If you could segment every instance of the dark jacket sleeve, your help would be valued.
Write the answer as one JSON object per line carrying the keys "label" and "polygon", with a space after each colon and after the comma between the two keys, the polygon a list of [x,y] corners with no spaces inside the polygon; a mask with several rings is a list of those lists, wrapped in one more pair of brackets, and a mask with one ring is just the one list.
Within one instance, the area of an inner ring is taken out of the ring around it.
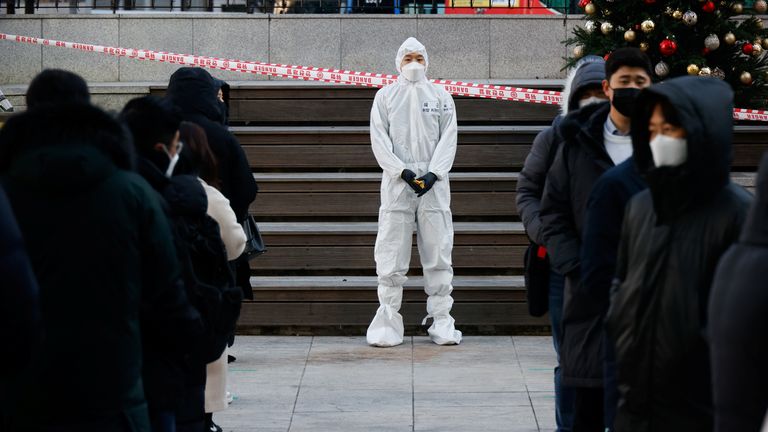
{"label": "dark jacket sleeve", "polygon": [[220,168],[220,174],[222,169],[226,170],[227,179],[223,182],[231,189],[224,194],[230,200],[230,204],[236,216],[238,221],[242,221],[247,217],[249,206],[254,200],[258,191],[258,187],[254,179],[246,156],[238,140],[230,133],[228,133],[229,160],[227,167]]}
{"label": "dark jacket sleeve", "polygon": [[160,205],[159,197],[150,189],[143,199],[144,205],[140,240],[142,257],[143,280],[142,301],[142,329],[145,336],[145,342],[154,349],[160,349],[164,352],[186,353],[191,351],[203,333],[203,327],[199,314],[189,301],[181,276],[178,256],[175,248],[173,234],[167,218]]}
{"label": "dark jacket sleeve", "polygon": [[25,250],[21,233],[4,192],[0,188],[0,282],[0,334],[3,342],[0,349],[0,365],[2,365],[2,375],[14,371],[29,361],[34,349],[42,339],[42,326],[38,286],[28,257]]}
{"label": "dark jacket sleeve", "polygon": [[580,240],[574,224],[574,216],[572,211],[570,191],[570,172],[567,161],[568,155],[568,146],[565,142],[558,150],[554,161],[548,172],[541,204],[540,214],[545,245],[550,256],[551,267],[560,274],[567,275],[579,268]]}
{"label": "dark jacket sleeve", "polygon": [[526,158],[523,169],[520,173],[517,183],[516,206],[529,238],[537,244],[544,244],[540,214],[541,201],[547,174],[549,159],[549,154],[555,139],[555,127],[550,127],[540,132],[534,139],[530,152]]}
{"label": "dark jacket sleeve", "polygon": [[596,183],[590,195],[587,206],[580,258],[580,266],[581,284],[575,288],[578,294],[590,299],[589,304],[595,306],[600,311],[604,311],[608,304],[611,284],[615,273],[617,256],[624,213],[624,206],[625,200],[621,195],[620,186],[613,177],[605,177]]}

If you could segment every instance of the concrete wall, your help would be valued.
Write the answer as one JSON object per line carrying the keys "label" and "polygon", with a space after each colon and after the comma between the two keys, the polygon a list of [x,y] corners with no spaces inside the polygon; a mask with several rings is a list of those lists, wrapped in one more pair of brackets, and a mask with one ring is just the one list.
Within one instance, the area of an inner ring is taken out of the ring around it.
{"label": "concrete wall", "polygon": [[[567,37],[567,30],[581,17],[547,16],[399,16],[281,15],[277,16],[182,13],[178,14],[56,15],[0,16],[0,32],[75,42],[239,59],[395,74],[394,59],[397,48],[409,36],[416,36],[426,45],[431,59],[429,77],[434,78],[502,81],[517,79],[555,79],[564,77],[560,69],[567,49],[561,42]],[[25,84],[43,68],[63,68],[79,73],[91,82],[110,82],[165,81],[178,66],[103,55],[53,47],[43,47],[0,40],[0,84]],[[259,75],[214,71],[214,75],[233,81],[269,79]]]}

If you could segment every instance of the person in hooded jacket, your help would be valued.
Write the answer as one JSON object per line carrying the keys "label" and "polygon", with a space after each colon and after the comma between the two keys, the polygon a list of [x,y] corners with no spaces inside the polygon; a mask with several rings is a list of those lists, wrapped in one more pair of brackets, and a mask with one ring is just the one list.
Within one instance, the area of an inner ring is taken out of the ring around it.
{"label": "person in hooded jacket", "polygon": [[418,248],[423,269],[428,315],[423,324],[431,317],[434,321],[428,331],[433,342],[442,345],[459,344],[462,336],[450,314],[453,303],[451,295],[453,274],[451,255],[453,244],[453,229],[450,202],[449,174],[455,157],[457,142],[457,123],[453,98],[443,89],[427,81],[426,72],[429,63],[425,47],[412,36],[402,44],[396,55],[395,66],[400,74],[396,82],[383,88],[376,93],[371,112],[370,132],[373,153],[383,171],[378,232],[374,252],[378,278],[378,296],[380,305],[367,331],[367,340],[370,345],[385,347],[400,345],[403,341],[404,329],[400,309],[404,284],[410,261],[413,231],[417,229]]}
{"label": "person in hooded jacket", "polygon": [[[206,379],[206,364],[218,358],[224,350],[226,339],[220,342],[209,339],[213,325],[209,320],[206,285],[202,284],[222,270],[225,282],[229,281],[231,275],[225,259],[223,263],[194,261],[196,247],[204,248],[202,244],[189,244],[190,239],[200,239],[205,233],[202,229],[208,222],[216,224],[207,214],[208,202],[205,190],[196,175],[173,175],[183,147],[179,137],[181,118],[167,101],[150,96],[130,100],[119,116],[132,132],[135,147],[138,154],[138,171],[162,197],[173,226],[185,286],[192,303],[201,314],[205,326],[205,334],[194,346],[192,353],[186,358],[154,356],[154,351],[147,352],[146,382],[147,396],[154,413],[153,420],[165,430],[172,427],[179,431],[203,431],[205,422],[204,401],[204,391]],[[215,243],[223,252],[224,248],[219,232],[219,227],[215,225]]]}
{"label": "person in hooded jacket", "polygon": [[[527,234],[532,242],[532,247],[543,247],[544,242],[539,212],[547,172],[554,159],[558,146],[557,128],[564,116],[571,112],[588,105],[605,101],[606,96],[602,88],[602,82],[605,78],[605,60],[598,56],[587,56],[569,73],[564,87],[560,114],[554,120],[551,126],[540,132],[535,138],[517,182],[516,204]],[[554,346],[559,358],[560,345],[562,338],[561,327],[564,281],[564,277],[550,269],[548,288],[548,306]],[[573,391],[562,384],[559,364],[554,370],[556,423],[558,430],[564,432],[571,431],[573,420]]]}
{"label": "person in hooded jacket", "polygon": [[706,336],[710,290],[718,260],[737,238],[745,221],[751,197],[747,191],[731,182],[729,176],[733,136],[732,127],[733,93],[729,85],[719,80],[701,77],[682,77],[669,80],[643,91],[637,100],[637,113],[632,119],[632,138],[636,165],[649,187],[631,199],[625,211],[610,307],[606,319],[606,329],[616,349],[617,377],[620,396],[615,428],[619,432],[709,431],[713,429],[710,359]]}
{"label": "person in hooded jacket", "polygon": [[[611,103],[592,104],[570,114],[559,124],[558,133],[562,140],[554,161],[548,173],[540,210],[544,240],[552,268],[566,278],[564,294],[560,359],[562,379],[564,384],[575,388],[574,431],[604,431],[604,406],[601,353],[584,351],[584,342],[595,327],[592,304],[582,304],[584,299],[573,295],[574,291],[579,289],[581,240],[588,198],[597,179],[607,170],[631,156],[630,119],[634,105],[634,99],[641,89],[651,84],[651,67],[649,58],[637,48],[622,48],[613,52],[605,63],[605,79],[602,86]],[[599,365],[599,368],[584,368],[591,364]]]}
{"label": "person in hooded jacket", "polygon": [[[82,103],[59,103],[40,106],[11,118],[0,133],[0,143],[6,144],[6,139],[18,140],[15,153],[0,174],[25,241],[40,290],[41,314],[45,338],[30,367],[18,373],[23,384],[8,431],[150,431],[142,370],[143,332],[150,332],[165,352],[184,353],[201,333],[200,318],[185,296],[169,223],[154,191],[142,178],[131,171],[133,155],[127,151],[127,135],[119,123],[98,108]],[[102,361],[84,361],[81,353],[92,353],[96,348]]]}
{"label": "person in hooded jacket", "polygon": [[[209,145],[218,162],[221,182],[221,192],[229,201],[238,221],[242,223],[248,215],[248,208],[255,199],[258,189],[245,154],[236,137],[225,128],[228,121],[227,101],[229,92],[227,83],[214,79],[205,69],[192,67],[182,67],[173,73],[169,82],[167,96],[181,111],[183,120],[192,122],[200,126],[205,130]],[[250,270],[247,259],[241,258],[236,263],[236,276],[238,284],[242,289],[244,298],[252,299],[253,295],[250,284]],[[222,91],[223,102],[218,99],[218,90]]]}
{"label": "person in hooded jacket", "polygon": [[756,196],[737,244],[733,244],[720,260],[715,275],[709,302],[709,333],[716,432],[737,431],[760,431],[768,409],[768,380],[764,372],[766,359],[768,355],[768,285],[765,281],[765,267],[768,262],[768,152],[762,159],[757,179]]}
{"label": "person in hooded jacket", "polygon": [[229,199],[232,207],[239,221],[244,220],[248,213],[248,207],[255,198],[258,189],[252,174],[245,154],[236,138],[226,129],[227,113],[223,102],[218,99],[218,89],[224,90],[223,81],[216,80],[203,68],[182,67],[171,75],[166,97],[181,110],[182,119],[197,124],[205,130],[210,147],[217,159],[220,169],[222,194]]}

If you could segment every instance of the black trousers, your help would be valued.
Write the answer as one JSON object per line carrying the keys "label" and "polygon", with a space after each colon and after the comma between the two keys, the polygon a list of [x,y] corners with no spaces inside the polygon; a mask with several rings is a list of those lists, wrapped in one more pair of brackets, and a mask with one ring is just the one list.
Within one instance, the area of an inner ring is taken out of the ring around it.
{"label": "black trousers", "polygon": [[602,432],[605,430],[604,423],[604,392],[603,388],[575,388],[575,398],[574,417],[573,432]]}

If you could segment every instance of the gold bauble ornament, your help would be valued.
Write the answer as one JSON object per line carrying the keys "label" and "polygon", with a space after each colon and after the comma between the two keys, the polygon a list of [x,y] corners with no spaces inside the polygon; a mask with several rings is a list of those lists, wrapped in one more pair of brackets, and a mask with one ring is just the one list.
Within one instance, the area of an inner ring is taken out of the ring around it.
{"label": "gold bauble ornament", "polygon": [[636,33],[632,30],[627,30],[624,34],[624,40],[628,42],[632,42],[636,40]]}
{"label": "gold bauble ornament", "polygon": [[710,76],[712,72],[710,68],[708,67],[703,67],[699,72],[699,76]]}
{"label": "gold bauble ornament", "polygon": [[753,47],[752,55],[755,57],[759,57],[762,54],[763,50],[762,46],[758,44],[754,44]]}
{"label": "gold bauble ornament", "polygon": [[679,20],[682,19],[683,15],[683,12],[680,10],[676,10],[672,13],[672,17]]}
{"label": "gold bauble ornament", "polygon": [[584,54],[584,47],[580,45],[578,45],[573,48],[573,56],[576,58],[581,58]]}
{"label": "gold bauble ornament", "polygon": [[700,67],[695,64],[689,64],[687,67],[687,73],[690,75],[698,75],[700,71]]}
{"label": "gold bauble ornament", "polygon": [[758,19],[755,24],[758,28],[762,29],[764,25],[763,21],[760,19]]}
{"label": "gold bauble ornament", "polygon": [[736,42],[736,38],[734,34],[730,32],[729,32],[724,35],[723,39],[728,45],[732,45]]}
{"label": "gold bauble ornament", "polygon": [[762,45],[763,49],[764,49],[768,50],[768,39],[764,39],[762,43]]}
{"label": "gold bauble ornament", "polygon": [[746,71],[740,75],[740,79],[741,83],[747,85],[751,85],[752,83],[752,77],[750,73]]}
{"label": "gold bauble ornament", "polygon": [[742,14],[743,12],[743,5],[740,3],[734,3],[732,6],[732,11],[736,14]]}
{"label": "gold bauble ornament", "polygon": [[643,52],[647,52],[649,48],[649,44],[646,42],[641,42],[639,46],[639,49]]}
{"label": "gold bauble ornament", "polygon": [[604,35],[608,35],[609,34],[613,31],[614,28],[612,24],[608,22],[605,22],[601,24],[601,31]]}
{"label": "gold bauble ornament", "polygon": [[590,15],[592,15],[596,13],[597,9],[593,3],[590,3],[585,6],[585,12]]}
{"label": "gold bauble ornament", "polygon": [[758,0],[756,1],[755,1],[753,6],[755,11],[760,14],[765,14],[768,9],[768,3],[764,0]]}
{"label": "gold bauble ornament", "polygon": [[645,33],[649,33],[653,31],[655,27],[655,23],[652,20],[648,19],[650,20],[646,20],[641,23],[641,30]]}

